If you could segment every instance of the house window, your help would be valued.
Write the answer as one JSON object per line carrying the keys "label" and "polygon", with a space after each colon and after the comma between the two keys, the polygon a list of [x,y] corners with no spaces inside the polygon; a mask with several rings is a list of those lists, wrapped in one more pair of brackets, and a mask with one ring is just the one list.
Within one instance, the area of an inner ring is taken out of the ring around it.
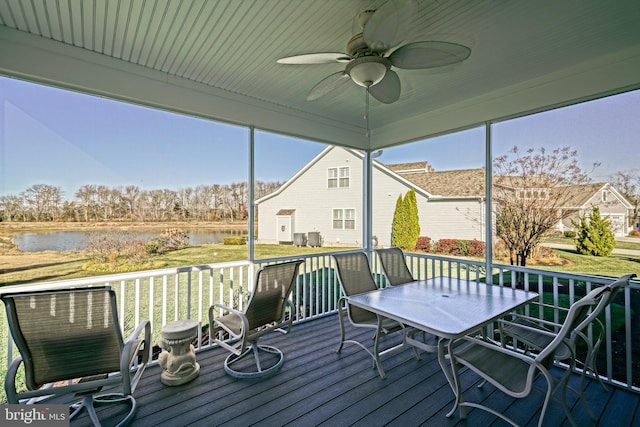
{"label": "house window", "polygon": [[602,198],[601,196],[602,202],[607,202],[608,195],[608,191],[604,190],[602,192]]}
{"label": "house window", "polygon": [[525,199],[544,200],[548,199],[548,193],[546,189],[525,189],[516,191],[516,197],[520,199]]}
{"label": "house window", "polygon": [[344,214],[345,220],[344,224],[344,228],[350,230],[354,230],[355,228],[355,209],[345,209]]}
{"label": "house window", "polygon": [[338,229],[355,230],[355,209],[333,209],[333,229]]}
{"label": "house window", "polygon": [[349,167],[338,167],[334,168],[328,168],[328,188],[348,188],[350,184],[350,171]]}

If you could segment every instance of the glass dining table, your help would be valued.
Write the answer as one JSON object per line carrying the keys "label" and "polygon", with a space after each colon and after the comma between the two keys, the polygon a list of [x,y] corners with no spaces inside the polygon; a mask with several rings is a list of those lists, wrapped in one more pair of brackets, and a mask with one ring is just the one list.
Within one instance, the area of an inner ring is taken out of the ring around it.
{"label": "glass dining table", "polygon": [[[454,393],[456,399],[453,409],[447,414],[447,418],[453,414],[461,395],[454,372],[446,362],[447,345],[450,341],[481,330],[497,319],[518,308],[537,300],[538,294],[534,292],[516,289],[457,278],[442,276],[395,286],[348,297],[348,303],[378,314],[378,324],[380,328],[382,317],[393,319],[410,328],[428,333],[438,337],[437,347],[415,338],[415,334],[406,334],[406,343],[430,352],[436,351],[440,365]],[[465,416],[461,406],[461,419]]]}

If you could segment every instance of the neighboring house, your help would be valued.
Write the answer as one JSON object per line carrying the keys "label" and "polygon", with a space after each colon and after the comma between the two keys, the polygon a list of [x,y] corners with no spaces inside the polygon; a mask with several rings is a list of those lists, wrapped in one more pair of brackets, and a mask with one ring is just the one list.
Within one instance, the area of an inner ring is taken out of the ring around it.
{"label": "neighboring house", "polygon": [[562,231],[567,230],[576,230],[572,223],[572,220],[579,224],[578,216],[590,216],[594,206],[598,206],[602,217],[608,218],[611,223],[611,229],[616,237],[626,236],[630,232],[629,221],[629,216],[633,209],[632,204],[609,183],[595,183],[591,184],[571,186],[570,202],[563,208],[573,212],[570,216],[559,223],[558,229]]}
{"label": "neighboring house", "polygon": [[[530,179],[526,180],[527,188],[518,187],[515,183],[523,181],[518,177],[495,177],[493,181],[494,185],[508,191],[513,197],[545,200],[549,198],[556,198],[566,200],[558,208],[558,222],[556,229],[562,232],[567,230],[578,231],[573,222],[579,223],[579,217],[584,216],[588,217],[596,205],[599,209],[601,216],[607,218],[611,223],[611,229],[616,237],[626,236],[630,230],[628,226],[629,216],[633,211],[633,207],[624,196],[617,191],[611,184],[602,182],[551,188],[544,188],[543,184],[536,188],[531,185],[534,181]],[[494,189],[494,197],[496,193]]]}
{"label": "neighboring house", "polygon": [[[263,243],[289,243],[304,244],[304,236],[309,246],[360,246],[362,241],[362,209],[363,153],[358,150],[329,146],[319,154],[275,192],[261,198],[255,202],[258,209],[258,242]],[[379,246],[390,246],[392,224],[397,198],[412,189],[416,192],[421,236],[427,236],[435,241],[445,238],[485,241],[485,168],[456,170],[437,172],[425,162],[386,165],[373,160],[372,231]],[[572,218],[591,213],[592,206],[599,206],[602,215],[610,218],[616,236],[626,235],[628,231],[625,226],[631,207],[628,201],[607,183],[573,186],[570,201],[564,208],[574,212]],[[575,229],[568,218],[557,225],[559,230]]]}
{"label": "neighboring house", "polygon": [[[312,245],[312,239],[319,237],[324,245],[331,246],[344,245],[360,245],[362,241],[362,209],[363,153],[357,150],[331,146],[326,148],[275,192],[256,201],[258,209],[258,241],[262,243],[292,242],[304,232]],[[424,162],[399,165],[385,165],[373,160],[373,193],[372,197],[373,215],[372,232],[379,246],[389,246],[391,242],[391,228],[397,199],[411,189],[415,189],[422,237],[428,236],[435,240],[450,238],[485,240],[484,210],[484,170],[480,169],[440,172],[435,172]]]}

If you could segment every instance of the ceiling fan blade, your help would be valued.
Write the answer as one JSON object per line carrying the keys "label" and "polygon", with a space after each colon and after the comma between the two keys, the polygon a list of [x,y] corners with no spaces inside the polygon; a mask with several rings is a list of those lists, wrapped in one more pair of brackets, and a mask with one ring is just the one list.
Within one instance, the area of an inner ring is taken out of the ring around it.
{"label": "ceiling fan blade", "polygon": [[379,101],[386,104],[393,103],[399,99],[401,92],[401,83],[398,74],[392,70],[388,70],[384,78],[377,84],[369,87],[368,89],[371,95]]}
{"label": "ceiling fan blade", "polygon": [[313,87],[309,93],[307,97],[307,101],[312,101],[321,97],[337,89],[347,83],[351,81],[351,77],[343,71],[339,71],[330,75],[322,80]]}
{"label": "ceiling fan blade", "polygon": [[393,66],[403,69],[421,69],[441,67],[454,64],[465,60],[471,55],[471,49],[465,46],[456,43],[437,41],[421,41],[403,45],[392,53],[389,58]]}
{"label": "ceiling fan blade", "polygon": [[347,62],[352,59],[346,53],[325,52],[321,53],[316,53],[297,55],[278,59],[276,63],[283,64],[300,64],[304,65],[309,64],[319,64],[334,63]]}
{"label": "ceiling fan blade", "polygon": [[409,24],[415,15],[415,0],[388,0],[375,11],[364,25],[363,30],[363,38],[365,42],[375,52],[382,53],[400,44],[403,40],[405,31]]}

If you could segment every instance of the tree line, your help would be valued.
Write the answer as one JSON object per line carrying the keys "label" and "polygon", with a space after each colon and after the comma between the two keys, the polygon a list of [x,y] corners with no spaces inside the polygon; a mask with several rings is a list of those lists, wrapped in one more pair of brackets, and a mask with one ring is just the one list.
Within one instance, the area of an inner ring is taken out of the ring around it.
{"label": "tree line", "polygon": [[[38,221],[98,222],[105,221],[139,221],[148,222],[181,221],[239,221],[248,219],[248,202],[249,194],[247,181],[223,185],[216,184],[182,188],[177,190],[164,189],[144,190],[134,185],[119,187],[88,184],[81,187],[75,192],[73,200],[65,200],[62,188],[46,184],[36,184],[17,195],[0,196],[0,220],[5,221],[19,221],[23,222]],[[256,181],[254,192],[256,199],[276,191],[283,183]]]}

